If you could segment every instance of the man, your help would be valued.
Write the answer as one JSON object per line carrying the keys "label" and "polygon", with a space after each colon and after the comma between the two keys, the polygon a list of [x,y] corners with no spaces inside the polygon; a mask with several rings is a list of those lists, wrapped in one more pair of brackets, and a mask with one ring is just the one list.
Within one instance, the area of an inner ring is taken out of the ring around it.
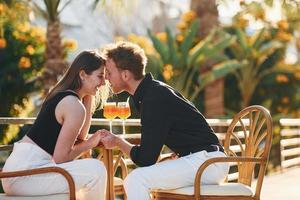
{"label": "man", "polygon": [[[151,189],[173,189],[181,187],[193,185],[196,172],[200,165],[206,160],[213,157],[221,157],[225,156],[223,148],[219,143],[217,137],[200,112],[196,109],[194,105],[169,86],[159,81],[153,79],[151,74],[145,74],[145,68],[147,60],[143,50],[135,44],[122,42],[115,45],[107,49],[106,54],[107,59],[106,64],[106,77],[110,83],[114,93],[119,93],[126,90],[132,96],[134,103],[141,115],[141,143],[137,146],[132,145],[123,139],[107,131],[103,133],[107,136],[102,139],[105,148],[111,148],[118,147],[130,157],[134,163],[141,167],[132,171],[127,177],[124,182],[124,187],[129,200],[146,200],[150,199],[149,193]],[[221,181],[226,177],[229,168],[227,163],[218,163],[207,168],[201,181],[205,184],[213,184]],[[176,154],[178,158],[158,163],[156,163],[161,151],[163,144],[167,146]]]}

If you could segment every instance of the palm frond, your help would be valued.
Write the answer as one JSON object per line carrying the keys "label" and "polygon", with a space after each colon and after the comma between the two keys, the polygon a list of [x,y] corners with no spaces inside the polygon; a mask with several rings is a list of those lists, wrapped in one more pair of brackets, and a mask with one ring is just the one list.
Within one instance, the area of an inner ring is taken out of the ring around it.
{"label": "palm frond", "polygon": [[152,42],[154,47],[159,54],[162,59],[164,63],[168,63],[169,54],[168,50],[168,46],[164,43],[160,41],[157,37],[153,35],[149,29],[147,30],[149,31],[147,31],[150,38]]}
{"label": "palm frond", "polygon": [[200,55],[204,53],[203,52],[207,50],[209,45],[212,41],[213,36],[215,35],[215,31],[211,31],[208,36],[203,40],[202,40],[197,44],[189,51],[189,55],[187,59],[187,64],[188,68],[189,68],[194,65],[195,62],[197,58],[199,58]]}
{"label": "palm frond", "polygon": [[201,74],[199,77],[200,81],[200,83],[196,88],[190,98],[191,102],[192,100],[193,102],[198,95],[205,87],[205,86],[214,81],[231,73],[235,71],[240,68],[245,67],[247,63],[246,61],[240,62],[236,60],[228,60],[230,61],[225,61],[221,63],[219,63],[213,66],[212,70],[206,72]]}
{"label": "palm frond", "polygon": [[237,41],[241,46],[244,52],[248,52],[249,50],[249,46],[247,42],[247,38],[246,33],[241,30],[240,28],[236,28],[235,31],[236,31]]}
{"label": "palm frond", "polygon": [[184,59],[186,59],[187,56],[189,51],[193,45],[195,37],[199,28],[199,25],[200,21],[198,20],[194,20],[191,25],[191,26],[187,35],[184,39],[180,46],[180,51],[182,52],[183,58]]}
{"label": "palm frond", "polygon": [[167,41],[169,52],[169,59],[172,64],[175,68],[179,67],[178,62],[179,58],[178,57],[177,48],[174,38],[171,33],[170,29],[167,27],[166,26]]}
{"label": "palm frond", "polygon": [[58,8],[60,1],[61,0],[44,0],[44,4],[45,2],[48,18],[48,19],[50,22],[54,22],[57,21],[58,15]]}
{"label": "palm frond", "polygon": [[260,30],[259,33],[254,36],[252,37],[254,37],[254,41],[252,45],[254,49],[258,49],[261,45],[264,40],[265,29],[264,28]]}

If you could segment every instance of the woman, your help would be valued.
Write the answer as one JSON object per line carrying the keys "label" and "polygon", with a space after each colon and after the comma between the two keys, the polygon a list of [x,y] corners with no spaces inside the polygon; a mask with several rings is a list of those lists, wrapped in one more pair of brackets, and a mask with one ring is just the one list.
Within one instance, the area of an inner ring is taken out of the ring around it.
{"label": "woman", "polygon": [[[77,156],[86,151],[97,146],[101,139],[101,134],[97,132],[87,139],[88,132],[90,125],[92,114],[99,99],[98,92],[101,86],[105,86],[105,74],[104,70],[105,60],[94,51],[84,51],[77,56],[64,76],[54,87],[47,96],[37,117],[32,127],[24,138],[20,141],[15,143],[13,151],[6,162],[3,171],[13,171],[44,167],[55,166],[63,168],[71,174],[75,182],[77,195],[81,199],[97,200],[104,199],[106,187],[106,170],[103,164],[99,160],[93,159],[86,159],[74,160]],[[2,179],[3,188],[8,195],[43,195],[61,193],[67,193],[69,189],[66,181],[61,175],[52,173],[32,176]],[[101,92],[102,97],[106,96]]]}

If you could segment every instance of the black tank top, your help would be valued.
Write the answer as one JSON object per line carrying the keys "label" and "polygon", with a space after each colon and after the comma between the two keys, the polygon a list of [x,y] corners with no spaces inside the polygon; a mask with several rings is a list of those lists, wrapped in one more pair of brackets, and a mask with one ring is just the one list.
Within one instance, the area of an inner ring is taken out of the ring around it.
{"label": "black tank top", "polygon": [[69,95],[75,96],[79,98],[77,94],[75,92],[71,91],[63,91],[58,93],[50,99],[45,102],[42,107],[33,125],[29,131],[28,130],[27,136],[31,139],[40,147],[51,155],[53,155],[55,147],[61,128],[61,124],[56,120],[55,113],[55,109],[58,103],[65,97]]}

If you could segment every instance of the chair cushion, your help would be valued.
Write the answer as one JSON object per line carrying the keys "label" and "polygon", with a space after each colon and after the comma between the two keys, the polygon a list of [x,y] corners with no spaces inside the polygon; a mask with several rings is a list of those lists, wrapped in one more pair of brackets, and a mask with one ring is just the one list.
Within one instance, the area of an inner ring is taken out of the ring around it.
{"label": "chair cushion", "polygon": [[[252,191],[251,187],[248,186],[240,183],[222,183],[224,184],[216,185],[201,185],[201,195],[211,195],[220,196],[224,195],[241,196],[252,196],[254,195],[254,191]],[[155,192],[164,192],[178,194],[189,195],[193,195],[194,193],[194,186],[189,186],[191,187],[177,188],[179,189],[169,190],[155,190]]]}
{"label": "chair cushion", "polygon": [[[9,196],[3,193],[0,193],[0,200],[69,200],[69,194],[56,194],[52,195],[38,196]],[[123,184],[123,180],[121,178],[115,177],[114,178],[114,185],[118,186],[122,186]]]}
{"label": "chair cushion", "polygon": [[1,193],[0,196],[0,200],[69,200],[69,194],[57,194],[41,196],[9,196],[3,193]]}

